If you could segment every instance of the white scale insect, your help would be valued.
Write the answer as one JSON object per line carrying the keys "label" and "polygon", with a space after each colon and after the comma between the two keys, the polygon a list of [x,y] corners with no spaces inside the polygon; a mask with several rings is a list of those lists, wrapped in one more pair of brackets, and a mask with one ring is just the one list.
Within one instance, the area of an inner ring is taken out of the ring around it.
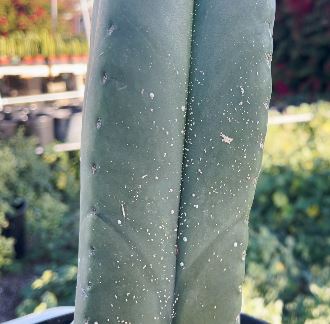
{"label": "white scale insect", "polygon": [[221,132],[220,135],[221,139],[222,137],[222,142],[226,143],[227,144],[231,144],[231,143],[233,140],[234,139],[226,135]]}

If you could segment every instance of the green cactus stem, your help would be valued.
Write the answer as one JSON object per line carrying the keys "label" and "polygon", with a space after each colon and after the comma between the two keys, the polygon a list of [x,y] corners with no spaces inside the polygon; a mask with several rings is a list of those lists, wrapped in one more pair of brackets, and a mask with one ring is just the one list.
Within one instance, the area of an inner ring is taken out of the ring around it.
{"label": "green cactus stem", "polygon": [[259,172],[271,89],[270,62],[274,13],[274,1],[179,0],[134,2],[118,0],[99,0],[94,4],[92,41],[84,108],[81,160],[81,207],[78,280],[76,298],[75,323],[194,324],[206,323],[227,324],[236,323],[241,307],[241,286],[244,275],[244,262],[247,245],[248,217]]}

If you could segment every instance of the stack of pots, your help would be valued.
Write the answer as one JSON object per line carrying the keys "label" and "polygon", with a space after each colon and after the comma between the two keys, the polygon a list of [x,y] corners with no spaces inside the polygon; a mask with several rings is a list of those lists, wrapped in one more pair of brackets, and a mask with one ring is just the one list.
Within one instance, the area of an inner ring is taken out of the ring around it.
{"label": "stack of pots", "polygon": [[56,140],[63,142],[80,142],[80,138],[82,118],[82,111],[80,106],[64,106],[59,108],[55,107],[48,107],[41,109],[32,106],[28,108],[7,107],[2,111],[0,113],[0,139],[7,139],[15,135],[19,127],[22,126],[27,136],[34,136],[38,139],[38,143],[43,147],[54,142]]}
{"label": "stack of pots", "polygon": [[82,119],[82,111],[80,106],[70,105],[72,106],[65,106],[61,107],[54,111],[53,115],[54,119],[55,133],[55,138],[59,141],[64,142],[75,143],[80,142],[81,135]]}

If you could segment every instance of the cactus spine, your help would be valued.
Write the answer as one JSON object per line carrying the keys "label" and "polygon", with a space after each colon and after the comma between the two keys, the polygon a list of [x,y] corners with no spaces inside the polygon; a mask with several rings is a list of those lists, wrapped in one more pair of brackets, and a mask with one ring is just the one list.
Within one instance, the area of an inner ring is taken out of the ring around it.
{"label": "cactus spine", "polygon": [[269,59],[272,51],[271,32],[274,16],[274,1],[237,1],[213,0],[197,1],[179,0],[135,2],[128,3],[121,0],[100,0],[95,3],[91,54],[85,100],[81,159],[81,207],[79,265],[75,319],[76,323],[211,323],[235,323],[241,307],[241,285],[244,274],[244,264],[248,228],[247,221],[259,172],[271,86]]}

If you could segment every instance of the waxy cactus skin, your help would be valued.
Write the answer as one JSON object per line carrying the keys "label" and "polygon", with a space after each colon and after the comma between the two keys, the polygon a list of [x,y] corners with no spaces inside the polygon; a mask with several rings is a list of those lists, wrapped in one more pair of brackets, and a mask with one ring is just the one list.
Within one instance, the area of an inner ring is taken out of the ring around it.
{"label": "waxy cactus skin", "polygon": [[94,3],[93,35],[85,99],[81,156],[81,208],[78,279],[76,299],[75,323],[132,323],[136,324],[163,323],[191,324],[210,323],[235,323],[241,307],[241,287],[244,275],[244,262],[247,245],[248,217],[260,168],[271,87],[270,63],[272,48],[272,31],[274,16],[274,1],[176,0],[149,0],[143,1],[99,0]]}

